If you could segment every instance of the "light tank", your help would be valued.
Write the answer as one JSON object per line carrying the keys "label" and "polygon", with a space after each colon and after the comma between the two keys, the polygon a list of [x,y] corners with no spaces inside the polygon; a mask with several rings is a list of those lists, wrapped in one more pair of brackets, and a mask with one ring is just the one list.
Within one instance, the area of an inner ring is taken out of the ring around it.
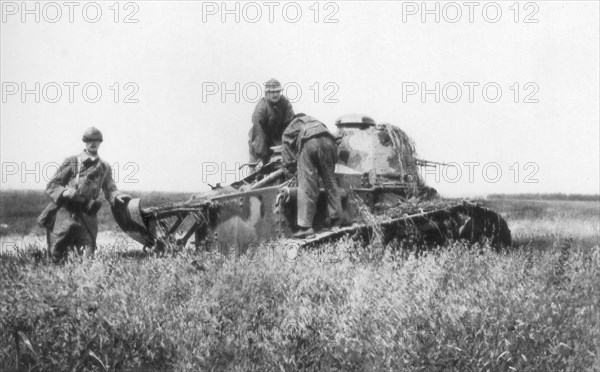
{"label": "light tank", "polygon": [[[351,226],[328,230],[326,191],[321,190],[314,222],[316,235],[307,239],[293,241],[300,246],[309,246],[341,238],[347,235],[369,241],[376,235],[383,246],[395,240],[418,246],[443,244],[447,241],[465,239],[472,243],[487,240],[495,247],[511,245],[511,234],[506,222],[499,214],[483,206],[466,201],[459,202],[440,199],[435,189],[424,184],[419,171],[421,167],[431,166],[431,162],[417,158],[414,144],[405,132],[396,126],[388,124],[378,124],[368,116],[355,114],[343,116],[336,121],[339,160],[336,166],[336,175],[341,191],[344,220],[350,222]],[[135,240],[158,252],[175,251],[193,242],[197,249],[246,252],[250,247],[277,240],[290,240],[296,231],[297,185],[296,178],[285,180],[279,148],[273,148],[274,152],[270,162],[259,170],[238,181],[226,186],[217,185],[213,190],[192,196],[189,200],[155,207],[144,207],[141,199],[132,199],[128,204],[114,207],[113,213],[119,226]]]}

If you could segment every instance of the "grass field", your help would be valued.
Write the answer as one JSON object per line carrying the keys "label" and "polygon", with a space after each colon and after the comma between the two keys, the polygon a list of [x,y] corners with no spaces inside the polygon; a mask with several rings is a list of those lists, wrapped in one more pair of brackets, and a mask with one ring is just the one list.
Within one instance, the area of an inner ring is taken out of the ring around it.
{"label": "grass field", "polygon": [[[97,258],[59,266],[48,264],[35,253],[44,247],[42,231],[34,225],[45,199],[36,193],[2,193],[0,223],[7,225],[0,240],[4,253],[0,261],[0,370],[107,371],[119,370],[252,371],[334,370],[345,371],[600,371],[600,204],[596,201],[528,200],[508,196],[496,197],[486,204],[502,213],[511,228],[515,245],[510,251],[496,253],[488,247],[467,247],[459,242],[437,248],[418,258],[399,250],[395,253],[372,246],[362,247],[348,240],[311,251],[286,251],[276,244],[265,245],[251,258],[184,252],[173,258],[144,257],[123,233],[101,232]],[[100,228],[113,229],[114,225],[104,210]],[[152,194],[151,199],[159,202],[184,196]]]}

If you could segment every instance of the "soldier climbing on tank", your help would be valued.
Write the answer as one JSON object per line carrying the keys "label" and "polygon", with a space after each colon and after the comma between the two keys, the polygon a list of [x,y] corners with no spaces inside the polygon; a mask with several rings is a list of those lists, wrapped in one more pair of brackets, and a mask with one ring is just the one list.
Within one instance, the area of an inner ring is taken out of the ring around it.
{"label": "soldier climbing on tank", "polygon": [[298,192],[297,223],[300,230],[293,235],[294,238],[307,238],[314,235],[313,222],[316,211],[316,205],[319,194],[319,178],[321,179],[327,195],[329,218],[331,226],[338,229],[342,224],[342,216],[341,194],[335,176],[335,165],[337,161],[337,146],[334,136],[330,133],[325,125],[312,117],[302,114],[297,114],[284,132],[282,139],[282,156],[285,170],[288,175],[293,173],[297,167],[298,185]]}
{"label": "soldier climbing on tank", "polygon": [[270,147],[281,145],[282,134],[290,123],[294,115],[294,111],[290,102],[286,97],[282,95],[282,87],[279,81],[272,79],[265,83],[265,96],[258,103],[255,108],[252,118],[252,127],[249,133],[249,152],[250,158],[249,163],[251,171],[259,170],[263,164],[267,164],[272,154]]}
{"label": "soldier climbing on tank", "polygon": [[98,150],[103,138],[102,133],[94,127],[90,127],[84,133],[82,139],[86,147],[84,151],[78,155],[69,157],[64,161],[48,184],[46,192],[52,200],[37,220],[47,229],[48,254],[54,262],[58,262],[65,257],[69,247],[74,248],[76,253],[85,255],[90,258],[94,256],[98,228],[97,213],[103,203],[98,199],[101,189],[104,193],[106,200],[112,205],[119,203],[125,204],[132,197],[119,191],[113,179],[110,165],[99,157]]}

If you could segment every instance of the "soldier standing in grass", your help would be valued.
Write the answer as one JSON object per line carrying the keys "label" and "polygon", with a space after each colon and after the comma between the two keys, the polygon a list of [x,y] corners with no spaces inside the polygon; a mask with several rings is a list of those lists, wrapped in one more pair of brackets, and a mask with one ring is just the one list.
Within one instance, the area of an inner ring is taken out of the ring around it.
{"label": "soldier standing in grass", "polygon": [[86,147],[84,151],[78,155],[68,157],[59,168],[47,186],[46,193],[51,197],[52,201],[41,214],[38,220],[42,226],[47,228],[48,253],[54,262],[59,262],[65,255],[69,247],[74,247],[78,254],[84,253],[88,257],[93,257],[96,247],[96,239],[98,231],[97,213],[103,203],[98,199],[101,189],[112,207],[115,203],[126,203],[132,197],[119,191],[113,179],[110,165],[99,157],[98,150],[103,138],[102,133],[94,127],[90,127],[83,133],[83,141]]}
{"label": "soldier standing in grass", "polygon": [[282,156],[285,169],[288,174],[293,173],[297,167],[298,183],[298,192],[297,223],[300,228],[298,232],[294,234],[294,238],[307,238],[314,234],[313,221],[316,211],[316,205],[319,194],[319,178],[321,179],[327,194],[329,217],[332,226],[339,227],[342,221],[342,210],[340,193],[335,176],[335,165],[337,161],[337,145],[333,135],[328,130],[325,125],[312,117],[302,114],[298,114],[287,128],[283,134]]}
{"label": "soldier standing in grass", "polygon": [[282,89],[280,82],[275,79],[271,79],[265,83],[265,97],[261,98],[256,107],[252,116],[252,127],[249,133],[249,144],[250,166],[252,171],[257,170],[264,164],[268,163],[271,155],[271,151],[270,147],[281,145],[282,134],[290,123],[294,115],[294,112],[290,101],[281,93]]}

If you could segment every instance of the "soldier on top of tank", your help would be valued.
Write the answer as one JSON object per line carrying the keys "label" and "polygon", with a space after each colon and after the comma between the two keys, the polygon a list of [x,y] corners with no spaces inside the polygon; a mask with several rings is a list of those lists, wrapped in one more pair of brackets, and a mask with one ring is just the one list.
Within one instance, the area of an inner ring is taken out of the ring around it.
{"label": "soldier on top of tank", "polygon": [[310,116],[298,113],[283,134],[282,156],[285,169],[288,174],[292,173],[297,167],[298,185],[297,223],[300,230],[292,236],[296,238],[307,238],[314,235],[313,222],[320,190],[319,185],[319,178],[322,182],[327,195],[328,208],[330,224],[335,227],[340,227],[343,215],[340,192],[335,175],[335,165],[338,159],[336,142],[334,137],[323,123]]}
{"label": "soldier on top of tank", "polygon": [[268,163],[272,154],[271,147],[281,145],[282,135],[292,120],[294,113],[291,103],[286,97],[282,95],[282,85],[277,79],[271,79],[265,83],[265,97],[261,98],[255,108],[252,118],[252,126],[249,133],[249,160],[251,171],[258,170],[264,164]]}

